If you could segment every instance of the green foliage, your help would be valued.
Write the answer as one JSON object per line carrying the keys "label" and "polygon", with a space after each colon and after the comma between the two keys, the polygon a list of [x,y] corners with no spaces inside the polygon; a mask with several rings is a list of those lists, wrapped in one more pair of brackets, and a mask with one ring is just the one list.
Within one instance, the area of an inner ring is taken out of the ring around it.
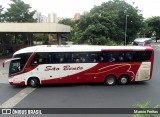
{"label": "green foliage", "polygon": [[3,22],[4,20],[4,14],[2,13],[4,8],[3,9],[2,5],[0,5],[0,22]]}
{"label": "green foliage", "polygon": [[38,41],[42,41],[43,42],[48,41],[48,34],[34,34],[33,36],[33,40]]}
{"label": "green foliage", "polygon": [[152,36],[153,32],[153,31],[152,27],[148,26],[148,19],[146,20],[144,20],[143,26],[142,26],[140,31],[139,34],[140,37],[146,37],[150,38]]}
{"label": "green foliage", "polygon": [[116,0],[112,1],[109,1],[104,3],[99,6],[95,6],[90,12],[85,14],[81,16],[80,20],[78,21],[76,25],[78,27],[74,28],[72,40],[76,42],[77,43],[84,44],[82,43],[101,45],[107,45],[113,43],[118,43],[116,44],[122,43],[120,44],[124,43],[124,32],[126,20],[126,15],[128,16],[127,25],[127,41],[133,41],[130,39],[134,39],[137,35],[137,34],[140,30],[142,25],[143,25],[143,18],[141,14],[139,14],[140,11],[132,6],[121,0]]}
{"label": "green foliage", "polygon": [[19,0],[10,0],[14,3],[9,4],[10,8],[8,8],[4,15],[5,15],[4,18],[5,16],[5,21],[10,22],[34,22],[37,20],[33,19],[33,17],[34,13],[35,15],[35,11],[29,12],[31,11],[29,11],[31,7],[30,6],[29,4],[25,4],[23,1]]}
{"label": "green foliage", "polygon": [[160,25],[160,16],[156,16],[154,17],[148,18],[146,21],[148,25],[148,28],[149,26],[152,33],[152,35],[154,31],[155,32],[156,40],[159,39],[160,39],[160,27],[159,29]]}
{"label": "green foliage", "polygon": [[75,23],[75,21],[71,19],[67,18],[66,19],[60,20],[58,23],[71,26],[72,27],[74,27]]}
{"label": "green foliage", "polygon": [[[30,13],[30,10],[31,8],[29,4],[25,4],[22,0],[11,0],[11,2],[13,3],[9,4],[9,8],[2,14],[3,9],[1,5],[0,8],[0,21],[11,22],[34,22],[37,20],[33,19],[33,17],[34,13],[35,15],[35,11],[31,11]],[[23,44],[26,42],[23,40],[27,38],[27,35],[23,34],[14,34],[16,35],[14,38],[14,35],[10,34],[9,34],[6,36],[7,38],[6,42],[9,43],[9,42],[11,43],[14,39],[16,37],[15,45],[16,44]]]}
{"label": "green foliage", "polygon": [[64,39],[70,41],[73,36],[74,30],[75,32],[76,24],[77,21],[67,18],[66,19],[60,20],[58,23],[71,26],[71,31],[70,35],[63,35],[63,38],[66,38]]}
{"label": "green foliage", "polygon": [[[149,106],[150,102],[147,102],[143,104],[138,103],[134,105],[135,107],[140,108],[146,110],[144,109],[151,108]],[[146,114],[135,114],[131,117],[160,117],[160,115],[156,115]],[[160,106],[160,105],[156,105],[156,106],[152,108],[159,108]]]}

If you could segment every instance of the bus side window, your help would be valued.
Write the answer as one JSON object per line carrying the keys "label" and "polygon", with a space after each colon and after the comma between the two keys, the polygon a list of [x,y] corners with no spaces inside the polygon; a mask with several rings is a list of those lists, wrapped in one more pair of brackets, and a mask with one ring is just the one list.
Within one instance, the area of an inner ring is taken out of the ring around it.
{"label": "bus side window", "polygon": [[124,53],[119,53],[118,56],[118,62],[123,62],[124,60]]}
{"label": "bus side window", "polygon": [[114,58],[113,53],[109,53],[108,56],[108,61],[111,62],[115,62],[116,59]]}
{"label": "bus side window", "polygon": [[149,60],[151,56],[152,52],[150,51],[140,51],[136,52],[137,57],[136,55],[136,61],[142,62],[145,61]]}
{"label": "bus side window", "polygon": [[98,62],[105,62],[106,54],[107,53],[101,52],[99,53],[98,54]]}
{"label": "bus side window", "polygon": [[50,53],[37,53],[31,63],[31,65],[45,64],[49,64],[52,63],[52,54]]}
{"label": "bus side window", "polygon": [[127,51],[125,57],[126,62],[130,62],[133,61],[133,56],[131,52],[128,53]]}
{"label": "bus side window", "polygon": [[90,58],[89,62],[94,63],[96,63],[97,62],[96,53],[90,53],[90,57],[88,58]]}
{"label": "bus side window", "polygon": [[38,65],[41,61],[42,63],[42,59],[39,55],[39,54],[38,52],[34,57],[31,63],[31,65]]}
{"label": "bus side window", "polygon": [[71,56],[71,63],[86,63],[88,58],[88,53],[84,53],[78,52],[80,53],[72,53]]}
{"label": "bus side window", "polygon": [[43,59],[41,55],[39,55],[38,59],[38,63],[42,63]]}
{"label": "bus side window", "polygon": [[57,53],[53,53],[52,56],[52,63],[56,64],[63,63],[69,63],[70,57],[70,53],[58,52]]}
{"label": "bus side window", "polygon": [[75,63],[80,63],[80,54],[78,53],[72,53],[72,62]]}
{"label": "bus side window", "polygon": [[49,63],[52,63],[52,55],[51,52],[48,56]]}

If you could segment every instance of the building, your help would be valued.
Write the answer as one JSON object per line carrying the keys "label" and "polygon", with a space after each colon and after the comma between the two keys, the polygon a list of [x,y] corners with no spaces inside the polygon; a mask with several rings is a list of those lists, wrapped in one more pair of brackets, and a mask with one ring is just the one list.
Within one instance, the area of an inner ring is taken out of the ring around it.
{"label": "building", "polygon": [[47,23],[48,21],[48,17],[47,17],[43,15],[41,17],[41,22],[39,23]]}
{"label": "building", "polygon": [[64,19],[66,19],[62,17],[58,17],[58,22]]}
{"label": "building", "polygon": [[48,19],[49,18],[41,14],[42,13],[37,11],[34,15],[33,18],[36,19],[37,19],[37,23],[47,23]]}
{"label": "building", "polygon": [[41,21],[41,12],[37,12],[39,11],[35,12],[35,14],[33,16],[34,19],[37,19],[37,22],[40,23]]}
{"label": "building", "polygon": [[[34,34],[38,34],[36,33],[43,34],[51,34],[47,36],[51,36],[53,37],[49,37],[49,42],[54,42],[54,44],[61,44],[62,42],[63,36],[61,35],[70,33],[71,29],[71,27],[70,26],[56,23],[0,23],[0,27],[2,27],[4,28],[0,28],[0,54],[5,54],[9,52],[13,52],[17,51],[17,50],[28,46],[32,46],[34,42],[34,37],[33,39]],[[17,41],[21,39],[19,38],[18,38],[17,34],[21,34],[26,35],[21,41],[28,42],[26,43],[20,43]],[[9,37],[6,35],[11,35],[9,34],[13,35],[14,39],[10,40],[11,39],[6,37]],[[38,43],[41,44],[43,43]],[[10,42],[11,40],[11,44]]]}
{"label": "building", "polygon": [[53,13],[49,13],[48,16],[48,23],[58,23],[58,21],[57,14],[52,12]]}

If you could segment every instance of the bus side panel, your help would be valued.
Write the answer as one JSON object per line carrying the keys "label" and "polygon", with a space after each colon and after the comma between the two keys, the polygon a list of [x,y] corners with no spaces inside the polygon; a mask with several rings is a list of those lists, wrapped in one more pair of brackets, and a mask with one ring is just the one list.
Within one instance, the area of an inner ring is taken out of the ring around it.
{"label": "bus side panel", "polygon": [[[137,72],[139,68],[141,63],[99,63],[97,65],[85,70],[84,71],[71,74],[74,71],[70,70],[68,73],[60,72],[60,77],[58,78],[52,78],[47,80],[47,77],[46,80],[42,80],[42,84],[48,84],[71,83],[82,83],[99,82],[104,82],[105,79],[107,75],[115,75],[117,79],[123,74],[126,74],[130,76],[130,80],[133,81],[135,80],[135,77]],[[81,67],[83,67],[82,64]],[[87,63],[86,65],[88,65]]]}
{"label": "bus side panel", "polygon": [[151,74],[151,62],[142,62],[142,63],[137,72],[136,76],[135,81],[138,81],[149,80],[151,75],[150,72]]}
{"label": "bus side panel", "polygon": [[137,72],[140,65],[140,63],[102,63],[98,65],[96,69],[97,70],[93,70],[87,71],[85,74],[87,78],[88,76],[92,78],[91,79],[95,78],[95,80],[90,80],[93,82],[104,82],[104,81],[106,77],[106,76],[110,75],[114,75],[117,79],[122,75],[127,74],[125,75],[129,75],[131,81],[133,81],[135,78],[136,72]]}
{"label": "bus side panel", "polygon": [[64,83],[73,83],[86,82],[88,79],[84,77],[84,72],[88,70],[89,69],[94,69],[97,64],[98,63],[73,63],[71,64],[55,64],[45,65],[45,67],[43,71],[42,69],[43,73],[44,75],[45,73],[45,78],[41,80],[42,84],[47,84]]}
{"label": "bus side panel", "polygon": [[[141,64],[141,62],[132,62],[128,63],[101,63],[97,64],[93,63],[77,64],[69,64],[70,68],[77,68],[75,69],[64,69],[69,65],[65,64],[57,65],[57,66],[54,64],[50,65],[40,65],[38,66],[34,69],[30,71],[23,74],[24,77],[27,82],[28,79],[26,78],[34,77],[38,77],[40,80],[41,84],[46,84],[73,83],[80,83],[99,82],[104,82],[105,79],[107,75],[115,75],[117,79],[122,75],[125,74],[129,75],[131,81],[140,81],[145,79],[140,78],[139,79],[139,74],[143,74],[139,72],[136,72],[139,70],[143,72],[146,67],[146,62]],[[149,65],[147,68],[148,69],[150,70],[150,65],[150,61],[147,65]],[[22,82],[22,81],[21,77],[17,82]],[[48,67],[48,66],[52,66],[53,67]],[[19,77],[22,75],[18,75]],[[148,79],[148,78],[146,79],[147,81]]]}

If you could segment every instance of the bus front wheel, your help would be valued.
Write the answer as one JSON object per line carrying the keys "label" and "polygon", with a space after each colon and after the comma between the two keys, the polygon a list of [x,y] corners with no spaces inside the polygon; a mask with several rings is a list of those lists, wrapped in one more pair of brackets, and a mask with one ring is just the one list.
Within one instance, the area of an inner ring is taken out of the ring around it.
{"label": "bus front wheel", "polygon": [[35,87],[39,86],[39,79],[37,78],[30,78],[29,81],[29,85],[34,88],[37,88]]}
{"label": "bus front wheel", "polygon": [[111,86],[115,84],[116,83],[116,79],[115,76],[107,76],[105,80],[105,84]]}

